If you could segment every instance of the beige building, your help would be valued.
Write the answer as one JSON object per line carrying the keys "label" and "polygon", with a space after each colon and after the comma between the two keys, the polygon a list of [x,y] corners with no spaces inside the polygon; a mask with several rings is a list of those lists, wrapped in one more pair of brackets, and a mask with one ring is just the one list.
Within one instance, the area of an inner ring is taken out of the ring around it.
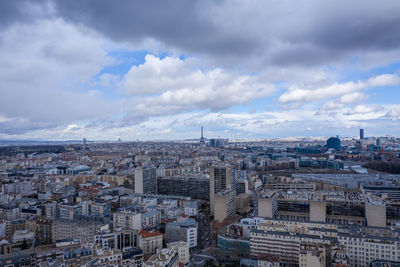
{"label": "beige building", "polygon": [[149,256],[150,256],[156,253],[158,249],[162,249],[163,245],[163,236],[161,233],[157,232],[150,232],[143,230],[138,233],[139,240],[139,247],[142,248],[144,257]]}
{"label": "beige building", "polygon": [[327,261],[326,248],[323,246],[315,244],[304,244],[306,243],[302,244],[301,245],[299,257],[299,267],[323,267],[327,266]]}
{"label": "beige building", "polygon": [[236,206],[235,191],[231,189],[226,189],[226,190],[222,192],[218,192],[214,197],[214,220],[222,222],[224,220],[228,217],[234,216],[236,212]]}
{"label": "beige building", "polygon": [[310,221],[313,222],[326,222],[326,202],[324,201],[316,200],[312,200],[309,202],[310,208]]}
{"label": "beige building", "polygon": [[374,199],[370,196],[366,198],[365,209],[365,214],[368,227],[369,226],[382,227],[386,227],[386,205],[382,200],[378,199]]}
{"label": "beige building", "polygon": [[167,246],[170,249],[176,250],[178,253],[178,261],[184,264],[190,263],[189,262],[190,260],[189,245],[187,242],[179,241],[177,242],[168,243]]}
{"label": "beige building", "polygon": [[93,260],[90,261],[90,265],[101,266],[119,266],[120,263],[121,265],[122,259],[122,254],[120,250],[116,249],[111,249],[107,250],[97,249],[92,257]]}
{"label": "beige building", "polygon": [[227,165],[229,166],[212,166],[210,170],[210,211],[213,216],[214,214],[214,206],[215,202],[214,200],[216,193],[218,193],[226,190],[227,189],[235,189],[235,178],[234,171],[231,166]]}
{"label": "beige building", "polygon": [[179,265],[178,254],[176,250],[165,248],[167,249],[162,249],[157,251],[157,253],[149,258],[144,265],[144,267],[178,267]]}
{"label": "beige building", "polygon": [[248,210],[251,199],[250,195],[245,193],[240,193],[236,198],[236,209],[239,211],[246,211]]}
{"label": "beige building", "polygon": [[101,232],[104,227],[108,226],[96,221],[74,220],[68,220],[58,219],[53,221],[52,229],[52,233],[53,241],[72,238],[79,240],[83,244],[94,243],[94,236],[100,232]]}
{"label": "beige building", "polygon": [[259,217],[270,218],[274,218],[275,214],[277,210],[277,193],[273,191],[268,191],[270,192],[264,192],[258,196],[258,215]]}

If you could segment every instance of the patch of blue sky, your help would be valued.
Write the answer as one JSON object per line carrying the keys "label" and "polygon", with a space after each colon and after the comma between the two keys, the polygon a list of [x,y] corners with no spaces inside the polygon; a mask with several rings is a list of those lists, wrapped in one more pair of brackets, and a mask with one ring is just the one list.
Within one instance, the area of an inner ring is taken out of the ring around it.
{"label": "patch of blue sky", "polygon": [[391,64],[381,66],[369,69],[365,69],[355,66],[351,64],[351,60],[350,63],[340,74],[340,78],[338,82],[344,82],[362,80],[366,80],[370,78],[378,75],[387,74],[399,74],[400,70],[400,62],[396,62]]}
{"label": "patch of blue sky", "polygon": [[[124,75],[126,75],[132,66],[137,66],[143,64],[145,61],[145,57],[148,53],[148,51],[142,50],[135,51],[127,50],[112,50],[107,53],[108,56],[113,59],[112,63],[102,68],[87,84],[88,87],[92,89],[100,92],[102,96],[110,100],[118,100],[122,97],[118,91],[117,85],[113,83],[115,83],[122,79]],[[111,78],[110,83],[108,84],[101,83],[101,78],[107,75]]]}
{"label": "patch of blue sky", "polygon": [[105,66],[95,77],[100,77],[101,75],[106,74],[117,75],[122,77],[124,75],[129,71],[132,66],[137,66],[143,64],[145,61],[145,56],[149,53],[144,50],[135,51],[125,50],[117,50],[108,52],[108,56],[114,59],[113,64]]}
{"label": "patch of blue sky", "polygon": [[399,105],[400,103],[400,86],[387,86],[385,87],[381,87],[370,89],[367,92],[370,96],[367,101],[368,104],[373,104],[390,105],[395,104]]}

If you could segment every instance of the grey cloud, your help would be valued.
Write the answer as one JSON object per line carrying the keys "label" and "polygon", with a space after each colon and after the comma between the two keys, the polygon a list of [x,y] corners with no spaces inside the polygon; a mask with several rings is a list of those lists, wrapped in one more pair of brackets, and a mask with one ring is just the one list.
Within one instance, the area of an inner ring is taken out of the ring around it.
{"label": "grey cloud", "polygon": [[[373,57],[377,52],[388,53],[400,49],[400,18],[399,14],[400,2],[395,0],[385,0],[377,2],[355,1],[318,1],[314,0],[296,1],[250,1],[200,0],[188,1],[183,0],[147,1],[121,1],[93,0],[75,1],[63,0],[57,1],[49,0],[34,3],[25,1],[1,1],[0,8],[3,14],[0,18],[0,25],[28,19],[33,16],[59,16],[71,22],[88,26],[117,42],[126,42],[138,45],[148,40],[154,40],[164,45],[163,49],[204,56],[211,64],[232,67],[242,66],[249,67],[252,71],[272,65],[279,66],[316,66],[347,62],[355,57],[379,60]],[[380,56],[389,61],[399,58]]]}
{"label": "grey cloud", "polygon": [[251,2],[235,1],[124,1],[114,2],[103,0],[71,1],[63,0],[54,2],[59,15],[74,22],[84,23],[116,41],[140,42],[147,38],[154,39],[168,46],[192,53],[200,54],[219,64],[234,64],[245,65],[250,61],[263,61],[265,66],[269,64],[284,65],[317,65],[342,60],[370,51],[399,49],[400,39],[399,17],[400,2],[387,0],[378,2],[352,1],[255,1]]}
{"label": "grey cloud", "polygon": [[[223,33],[219,29],[218,25],[215,25],[207,14],[207,10],[215,5],[210,1],[202,1],[198,0],[194,1],[177,0],[156,1],[152,0],[146,1],[120,1],[117,3],[104,0],[72,1],[54,1],[59,15],[71,21],[76,22],[83,23],[103,33],[107,36],[116,41],[124,41],[139,42],[145,39],[150,38],[160,41],[167,45],[174,47],[182,48],[189,51],[207,53],[211,51],[217,51],[222,54],[227,54],[246,53],[256,44],[255,40],[247,39],[235,34]],[[223,38],[218,36],[223,34]]]}
{"label": "grey cloud", "polygon": [[0,27],[5,27],[10,25],[18,21],[31,19],[31,17],[29,13],[26,9],[27,9],[27,1],[20,0],[22,1],[15,0],[17,1],[0,1]]}
{"label": "grey cloud", "polygon": [[118,103],[106,100],[92,91],[88,91],[87,88],[82,89],[84,83],[101,69],[109,60],[102,49],[98,39],[87,32],[84,33],[78,29],[70,26],[58,19],[40,21],[30,24],[17,24],[3,31],[0,37],[0,116],[5,118],[0,126],[0,133],[21,133],[34,130],[51,128],[79,121],[102,117],[113,113],[117,113],[119,109]]}

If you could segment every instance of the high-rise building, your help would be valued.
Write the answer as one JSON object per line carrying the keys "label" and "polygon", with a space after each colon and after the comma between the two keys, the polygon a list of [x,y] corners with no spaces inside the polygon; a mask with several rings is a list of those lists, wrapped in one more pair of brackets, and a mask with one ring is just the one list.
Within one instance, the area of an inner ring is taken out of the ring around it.
{"label": "high-rise building", "polygon": [[364,129],[360,129],[360,140],[363,140],[364,138]]}
{"label": "high-rise building", "polygon": [[381,149],[381,138],[377,138],[376,142],[376,146],[380,149]]}
{"label": "high-rise building", "polygon": [[136,169],[134,174],[135,178],[135,193],[148,194],[156,194],[157,192],[157,172],[155,168],[139,168],[141,169]]}
{"label": "high-rise building", "polygon": [[200,199],[209,200],[209,189],[210,179],[207,177],[185,176],[169,176],[165,177],[157,177],[157,189],[158,194],[167,195],[186,196],[190,197],[194,199]]}
{"label": "high-rise building", "polygon": [[229,165],[225,166],[212,166],[210,172],[210,208],[211,214],[214,214],[215,195],[218,193],[223,192],[230,189],[236,194],[236,188],[235,173],[233,167]]}

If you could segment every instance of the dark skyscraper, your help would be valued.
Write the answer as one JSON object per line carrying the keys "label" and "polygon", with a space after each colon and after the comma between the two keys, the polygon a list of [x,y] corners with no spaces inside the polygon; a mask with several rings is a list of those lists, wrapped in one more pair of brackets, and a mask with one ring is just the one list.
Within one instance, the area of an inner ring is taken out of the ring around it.
{"label": "dark skyscraper", "polygon": [[363,140],[364,138],[364,129],[360,129],[360,140]]}

